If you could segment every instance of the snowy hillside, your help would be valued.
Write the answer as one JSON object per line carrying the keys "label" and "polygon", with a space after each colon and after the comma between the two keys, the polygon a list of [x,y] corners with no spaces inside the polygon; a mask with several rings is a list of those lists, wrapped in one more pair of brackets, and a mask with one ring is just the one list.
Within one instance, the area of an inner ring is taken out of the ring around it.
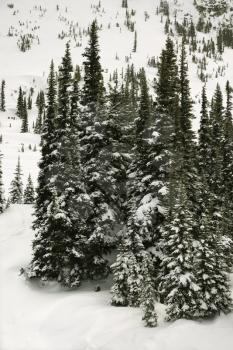
{"label": "snowy hillside", "polygon": [[102,292],[94,292],[95,284],[84,284],[78,291],[68,292],[60,289],[54,283],[44,287],[39,284],[25,284],[24,278],[19,276],[19,267],[28,263],[31,257],[31,240],[33,233],[30,228],[32,210],[30,206],[22,207],[16,205],[0,216],[1,235],[0,240],[0,272],[1,278],[0,301],[0,350],[120,350],[150,350],[154,349],[163,350],[217,350],[221,349],[231,350],[233,345],[232,329],[233,325],[233,315],[223,316],[213,321],[194,322],[181,320],[173,324],[168,324],[163,321],[165,308],[157,304],[156,307],[159,312],[159,327],[155,329],[145,329],[140,322],[140,310],[132,308],[115,308],[110,305],[109,283],[101,284]]}
{"label": "snowy hillside", "polygon": [[[84,84],[83,53],[88,44],[91,23],[96,19],[99,27],[100,57],[106,89],[116,70],[122,80],[128,66],[132,64],[137,72],[144,66],[148,81],[149,91],[154,99],[155,95],[154,88],[158,70],[158,61],[168,35],[172,38],[177,56],[181,53],[182,35],[187,36],[189,41],[186,45],[190,84],[194,115],[193,126],[195,136],[199,127],[202,92],[202,87],[206,86],[207,96],[210,103],[218,82],[224,92],[227,80],[233,85],[233,0],[208,1],[204,0],[128,0],[128,9],[123,6],[120,0],[0,0],[0,84],[4,81],[6,85],[5,97],[6,107],[4,111],[0,109],[0,155],[2,154],[2,175],[5,199],[8,199],[11,184],[19,158],[24,189],[30,173],[33,183],[37,185],[39,168],[38,163],[41,158],[41,136],[34,132],[38,116],[37,94],[47,92],[49,68],[52,59],[57,71],[65,51],[67,42],[69,42],[74,67],[80,68],[81,79],[80,86]],[[32,228],[34,210],[32,205],[24,204],[12,204],[0,216],[0,350],[221,350],[233,350],[233,313],[211,320],[191,321],[182,319],[172,323],[166,322],[165,305],[156,301],[156,311],[158,315],[158,328],[144,328],[141,319],[141,310],[133,307],[112,307],[111,299],[112,274],[107,280],[84,282],[78,290],[68,290],[52,282],[45,283],[37,281],[30,282],[20,274],[20,269],[29,265],[32,258],[32,242],[35,237],[35,233]],[[32,108],[28,109],[28,132],[22,132],[22,121],[16,114],[20,86],[26,99],[32,97]],[[141,214],[142,220],[158,204],[157,199],[145,195],[137,212]],[[105,220],[111,222],[115,209],[106,211]],[[159,190],[162,195],[168,190],[164,187]],[[233,282],[231,274],[231,293],[233,298]],[[195,41],[191,33],[195,27]],[[125,158],[129,159],[129,152],[124,153]],[[57,217],[62,217],[62,213],[58,210]],[[121,158],[116,150],[114,156]],[[153,181],[153,186],[157,186],[159,182]],[[226,106],[226,95],[222,98]],[[118,228],[122,229],[122,221]],[[220,217],[225,215],[221,212]]]}

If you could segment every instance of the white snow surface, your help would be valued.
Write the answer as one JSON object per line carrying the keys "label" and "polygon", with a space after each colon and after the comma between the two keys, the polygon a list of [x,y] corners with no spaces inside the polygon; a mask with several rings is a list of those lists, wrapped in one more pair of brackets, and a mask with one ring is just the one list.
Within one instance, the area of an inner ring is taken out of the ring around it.
{"label": "white snow surface", "polygon": [[[220,350],[233,350],[233,314],[222,316],[210,322],[195,322],[182,320],[169,324],[164,321],[165,313],[164,305],[155,304],[159,317],[159,327],[154,329],[144,328],[141,319],[141,310],[132,308],[115,308],[110,305],[110,280],[101,283],[101,291],[97,293],[93,291],[97,283],[86,283],[76,291],[63,290],[55,284],[44,286],[37,283],[28,283],[19,273],[20,268],[26,266],[31,260],[31,244],[34,233],[31,228],[33,207],[26,205],[13,205],[0,218],[0,350]],[[106,78],[116,68],[126,67],[125,56],[131,56],[129,63],[134,63],[137,69],[145,65],[150,57],[159,55],[166,39],[163,31],[164,23],[160,23],[160,17],[155,14],[159,0],[128,0],[130,10],[136,10],[135,20],[138,39],[138,48],[136,53],[132,53],[134,34],[124,26],[125,10],[121,8],[121,0],[101,0],[102,7],[98,14],[91,4],[97,6],[100,0],[0,0],[0,80],[6,79],[6,112],[0,112],[0,132],[3,136],[3,142],[0,146],[0,150],[3,154],[3,179],[5,190],[7,196],[17,161],[20,155],[24,185],[30,172],[35,184],[38,175],[39,145],[39,136],[31,133],[20,134],[21,121],[17,119],[8,119],[15,116],[17,93],[20,84],[26,92],[32,87],[35,89],[34,100],[38,91],[45,88],[50,60],[54,59],[56,67],[60,64],[67,39],[59,40],[58,35],[63,30],[67,31],[68,25],[59,17],[78,24],[83,31],[95,17],[102,28],[100,35],[101,58]],[[40,45],[35,43],[30,51],[22,54],[17,47],[17,38],[6,36],[11,26],[24,33],[34,26],[41,26],[36,32],[40,39]],[[223,87],[228,78],[233,85],[233,69],[232,50],[228,49],[224,54],[224,62],[227,66],[225,76],[218,79],[214,78],[207,83],[209,99],[218,81]],[[192,14],[197,20],[197,12],[194,8],[192,0],[170,0],[169,4],[178,10],[178,15],[181,19],[185,13]],[[196,75],[196,66],[192,64],[189,56],[193,100],[198,101],[202,85]],[[81,64],[83,51],[87,43],[87,37],[83,35],[82,46],[77,48],[72,40],[71,47],[74,64]],[[35,105],[29,115],[30,131],[37,115]],[[152,83],[156,73],[156,69],[147,67],[147,73]],[[38,10],[38,6],[48,9],[44,15]],[[29,145],[38,147],[36,153],[28,149]],[[215,62],[210,62],[209,70],[216,68]],[[149,21],[144,20],[146,10],[150,16]],[[195,108],[198,121],[199,104]],[[6,6],[10,3],[14,4],[13,10]],[[24,143],[24,152],[20,151]],[[55,11],[58,3],[59,11]],[[120,23],[121,29],[115,24]],[[119,60],[115,59],[117,53]],[[111,28],[107,29],[110,22]]]}
{"label": "white snow surface", "polygon": [[164,306],[156,303],[156,309],[159,316],[159,324],[157,328],[148,329],[143,326],[141,319],[141,311],[136,308],[118,308],[110,305],[110,294],[109,289],[111,281],[101,282],[101,292],[94,292],[96,283],[85,283],[80,289],[73,291],[63,290],[55,284],[51,283],[46,286],[25,281],[24,277],[18,275],[20,268],[28,264],[31,258],[31,241],[34,234],[31,229],[32,209],[31,205],[14,205],[0,216],[0,279],[1,283],[0,290],[0,350],[7,350],[220,350],[233,350],[233,314],[222,316],[212,321],[198,322],[181,320],[174,323],[166,323],[164,319],[165,313]]}

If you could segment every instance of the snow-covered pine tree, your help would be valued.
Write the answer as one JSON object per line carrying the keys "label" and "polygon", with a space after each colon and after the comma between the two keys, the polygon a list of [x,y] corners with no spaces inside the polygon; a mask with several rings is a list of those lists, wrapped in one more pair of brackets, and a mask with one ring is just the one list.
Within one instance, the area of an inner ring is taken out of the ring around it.
{"label": "snow-covered pine tree", "polygon": [[33,184],[32,179],[30,173],[29,175],[25,190],[24,191],[24,204],[33,204],[35,200],[35,193]]}
{"label": "snow-covered pine tree", "polygon": [[89,43],[83,55],[84,59],[84,83],[82,95],[82,102],[85,106],[89,104],[98,103],[98,104],[103,102],[103,96],[105,91],[104,86],[101,63],[100,62],[99,48],[98,35],[98,25],[96,20],[92,22],[90,29],[90,36]]}
{"label": "snow-covered pine tree", "polygon": [[20,157],[18,157],[18,161],[16,167],[15,174],[14,178],[11,183],[10,194],[10,202],[13,204],[21,204],[23,201],[23,191],[22,174],[20,161]]}
{"label": "snow-covered pine tree", "polygon": [[[56,194],[54,190],[54,176],[56,176],[53,167],[54,162],[57,158],[56,146],[54,133],[56,128],[55,121],[57,110],[57,96],[56,79],[53,60],[50,67],[50,72],[48,82],[47,103],[46,116],[41,137],[41,160],[39,164],[39,173],[35,209],[35,219],[33,225],[34,230],[36,230],[36,234],[33,243],[33,256],[32,261],[29,267],[28,276],[31,278],[40,278],[44,280],[57,279],[60,272],[59,266],[60,266],[59,258],[55,253],[55,243],[58,238],[54,233],[54,227],[51,228],[50,217],[52,208],[56,205]],[[58,228],[59,226],[59,222],[57,222]]]}
{"label": "snow-covered pine tree", "polygon": [[26,98],[25,96],[23,103],[23,107],[21,117],[22,118],[21,133],[27,133],[29,131],[28,128],[28,118],[27,103]]}
{"label": "snow-covered pine tree", "polygon": [[0,102],[0,109],[1,111],[5,111],[5,80],[2,80],[1,85]]}
{"label": "snow-covered pine tree", "polygon": [[89,44],[84,53],[84,66],[85,74],[81,100],[83,106],[81,112],[80,142],[81,148],[81,161],[83,167],[86,191],[90,198],[92,203],[92,209],[86,222],[86,235],[88,237],[88,251],[87,260],[89,268],[89,277],[94,278],[106,276],[109,271],[108,263],[103,254],[109,253],[115,242],[113,235],[113,229],[116,219],[115,209],[111,207],[112,199],[115,191],[116,183],[113,174],[110,159],[112,155],[108,149],[110,140],[106,132],[107,109],[104,104],[104,91],[102,71],[100,62],[98,38],[98,29],[97,22],[95,21],[91,24]]}
{"label": "snow-covered pine tree", "polygon": [[45,110],[45,101],[44,92],[42,91],[40,91],[38,95],[36,100],[36,104],[38,109],[38,114],[34,130],[35,133],[40,134],[42,131],[43,118]]}
{"label": "snow-covered pine tree", "polygon": [[17,107],[16,114],[19,118],[23,118],[22,117],[24,113],[24,103],[23,92],[21,86],[19,88],[17,103]]}
{"label": "snow-covered pine tree", "polygon": [[113,277],[113,285],[111,289],[112,295],[112,305],[119,306],[131,306],[136,307],[140,306],[141,298],[142,283],[143,277],[141,273],[141,266],[144,256],[145,251],[141,240],[138,234],[133,231],[130,226],[130,228],[126,229],[117,255],[116,262],[112,265]]}
{"label": "snow-covered pine tree", "polygon": [[204,177],[209,187],[211,183],[212,166],[211,147],[211,127],[209,115],[208,110],[208,102],[206,94],[206,87],[204,86],[202,90],[202,98],[201,113],[199,133],[198,152],[198,162],[199,174]]}
{"label": "snow-covered pine tree", "polygon": [[[173,156],[174,151],[177,147],[176,136],[178,128],[179,108],[179,84],[177,58],[174,49],[173,41],[168,36],[165,49],[163,49],[159,60],[158,71],[158,78],[156,84],[156,89],[157,95],[153,126],[147,165],[148,170],[147,187],[147,197],[145,197],[144,203],[147,207],[151,202],[153,206],[155,214],[151,223],[153,230],[153,236],[154,244],[153,246],[154,262],[157,267],[155,270],[158,276],[159,271],[158,266],[160,262],[162,250],[161,243],[161,231],[164,220],[167,215],[166,210],[169,185],[171,174],[171,169],[175,166],[171,163],[175,160]],[[159,279],[160,276],[155,277]]]}
{"label": "snow-covered pine tree", "polygon": [[202,194],[205,196],[205,208],[203,208],[200,220],[199,236],[195,244],[194,257],[194,270],[198,286],[200,287],[198,301],[198,313],[195,317],[202,318],[208,318],[216,316],[222,312],[227,313],[232,310],[232,302],[230,290],[229,277],[228,272],[229,268],[226,264],[226,251],[223,247],[223,243],[222,239],[224,235],[222,231],[222,221],[220,220],[217,222],[215,217],[213,216],[215,199],[210,192]]}
{"label": "snow-covered pine tree", "polygon": [[212,178],[211,191],[215,194],[216,198],[216,206],[220,208],[223,200],[224,192],[223,175],[222,177],[223,163],[224,139],[224,116],[223,97],[221,89],[219,85],[217,85],[214,95],[211,108],[211,117],[210,119],[212,132],[211,136],[211,146],[212,168]]}
{"label": "snow-covered pine tree", "polygon": [[172,206],[169,206],[169,215],[163,228],[163,248],[164,256],[161,264],[163,273],[161,278],[160,289],[161,293],[164,297],[165,304],[167,304],[167,316],[168,320],[176,320],[181,318],[190,319],[194,319],[196,316],[198,308],[199,296],[199,287],[197,283],[193,268],[193,263],[194,259],[193,252],[193,217],[187,196],[185,187],[180,180],[178,181],[174,179],[169,185],[175,187],[170,193],[176,197],[171,199]]}
{"label": "snow-covered pine tree", "polygon": [[152,280],[153,263],[152,262],[150,253],[145,253],[144,260],[143,258],[142,265],[142,271],[141,271],[143,278],[142,283],[141,302],[141,306],[143,314],[142,319],[147,327],[156,327],[157,325],[157,315],[156,313],[154,304],[155,300],[155,295],[154,284]]}
{"label": "snow-covered pine tree", "polygon": [[184,184],[187,188],[187,193],[189,198],[195,206],[196,199],[196,195],[195,191],[197,182],[197,174],[196,153],[196,149],[195,138],[194,133],[192,127],[192,121],[194,117],[192,112],[192,108],[193,104],[190,93],[190,84],[188,74],[188,70],[187,57],[185,45],[185,37],[182,41],[179,69],[180,100],[180,112],[178,129],[181,129],[176,131],[176,139],[178,150],[182,153],[180,168],[180,175]]}
{"label": "snow-covered pine tree", "polygon": [[4,193],[3,186],[2,171],[2,155],[0,152],[0,213],[2,213],[4,211],[5,207],[5,202]]}
{"label": "snow-covered pine tree", "polygon": [[60,257],[60,273],[57,280],[64,285],[70,287],[76,287],[80,285],[82,279],[87,276],[89,254],[88,239],[86,235],[86,223],[90,207],[89,198],[85,191],[83,174],[81,168],[78,130],[79,126],[78,95],[79,95],[77,81],[74,81],[72,89],[72,72],[73,70],[70,53],[70,47],[67,43],[65,54],[59,69],[58,82],[58,105],[55,136],[57,144],[58,161],[53,164],[57,175],[54,184],[56,186],[57,202],[57,208],[61,212],[59,229],[56,226],[56,233],[60,238],[60,243],[57,251]]}

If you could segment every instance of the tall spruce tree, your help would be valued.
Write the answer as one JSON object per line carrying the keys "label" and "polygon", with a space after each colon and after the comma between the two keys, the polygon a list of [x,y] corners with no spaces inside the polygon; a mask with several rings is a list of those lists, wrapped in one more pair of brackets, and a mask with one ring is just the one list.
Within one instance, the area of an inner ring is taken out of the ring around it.
{"label": "tall spruce tree", "polygon": [[21,133],[27,133],[29,131],[28,124],[28,119],[27,102],[25,97],[23,103],[22,115],[21,113],[22,122],[21,129]]}
{"label": "tall spruce tree", "polygon": [[81,156],[81,160],[83,167],[86,190],[92,203],[92,207],[86,225],[86,235],[88,238],[88,252],[87,259],[89,267],[89,277],[94,278],[106,276],[109,271],[108,261],[104,258],[104,254],[110,252],[115,242],[115,235],[113,234],[116,217],[115,208],[111,206],[116,190],[116,181],[113,175],[113,171],[111,163],[112,151],[111,153],[112,145],[108,135],[109,126],[107,109],[104,103],[104,92],[102,70],[100,62],[98,38],[98,28],[95,20],[91,26],[89,43],[84,54],[85,59],[84,66],[85,70],[84,79],[84,85],[81,98],[82,102],[80,136]]}
{"label": "tall spruce tree", "polygon": [[82,102],[85,106],[91,103],[103,103],[104,86],[101,63],[100,62],[99,50],[98,33],[98,25],[96,20],[92,22],[90,29],[90,36],[89,43],[83,55],[84,59],[84,84],[82,96]]}
{"label": "tall spruce tree", "polygon": [[0,101],[0,109],[1,111],[5,111],[5,80],[2,80],[1,85]]}
{"label": "tall spruce tree", "polygon": [[46,116],[41,137],[41,160],[39,164],[39,172],[37,192],[35,208],[35,219],[33,225],[34,230],[36,230],[36,234],[33,243],[33,257],[29,269],[28,274],[30,278],[36,277],[46,280],[53,279],[57,279],[59,275],[59,258],[56,253],[55,246],[56,239],[58,239],[53,232],[50,222],[50,214],[56,198],[53,187],[54,177],[56,175],[54,172],[53,165],[56,158],[56,146],[54,133],[56,128],[55,122],[57,111],[57,99],[56,78],[54,68],[54,64],[52,61],[50,68],[50,72],[48,82],[47,103]]}
{"label": "tall spruce tree", "polygon": [[193,319],[197,316],[198,310],[199,289],[194,272],[193,265],[193,234],[192,230],[193,226],[193,217],[189,200],[187,196],[185,186],[180,181],[174,181],[171,185],[175,187],[175,191],[172,192],[175,194],[175,202],[169,209],[170,214],[167,218],[166,223],[163,229],[163,245],[164,256],[162,263],[162,268],[163,274],[160,286],[161,290],[161,294],[165,296],[164,300],[168,307],[167,312],[168,320],[174,320],[182,318]]}
{"label": "tall spruce tree", "polygon": [[2,155],[0,152],[0,212],[1,214],[4,210],[5,206],[5,200],[4,196],[3,183],[2,174],[3,176],[2,169]]}
{"label": "tall spruce tree", "polygon": [[18,94],[17,105],[16,115],[20,118],[22,118],[22,117],[24,113],[24,101],[23,92],[21,86],[20,86]]}
{"label": "tall spruce tree", "polygon": [[32,179],[30,173],[29,175],[25,190],[24,191],[24,204],[33,204],[35,199],[35,193],[33,184]]}
{"label": "tall spruce tree", "polygon": [[21,204],[23,201],[23,188],[22,177],[22,173],[20,161],[20,159],[18,156],[18,161],[16,167],[15,174],[14,178],[11,183],[10,194],[10,202],[13,204]]}

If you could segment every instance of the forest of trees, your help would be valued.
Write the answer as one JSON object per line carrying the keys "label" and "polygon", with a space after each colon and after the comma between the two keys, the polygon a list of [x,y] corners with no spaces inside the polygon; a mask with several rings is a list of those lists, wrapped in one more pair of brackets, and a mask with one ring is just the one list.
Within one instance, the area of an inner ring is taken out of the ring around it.
{"label": "forest of trees", "polygon": [[[157,324],[155,300],[167,305],[167,320],[188,319],[203,319],[230,312],[232,307],[229,278],[233,262],[233,243],[232,239],[233,215],[233,152],[232,89],[228,81],[224,94],[218,84],[211,102],[207,98],[206,86],[203,86],[199,134],[193,132],[192,125],[194,117],[188,72],[185,38],[178,57],[172,39],[168,37],[159,59],[153,97],[143,68],[136,72],[133,65],[120,74],[116,71],[110,78],[108,88],[104,82],[98,39],[98,25],[95,20],[90,27],[88,45],[84,53],[82,85],[80,75],[73,65],[69,42],[57,73],[52,60],[50,67],[47,94],[40,92],[37,98],[38,116],[34,131],[41,134],[41,159],[39,165],[38,185],[35,195],[31,175],[23,192],[19,158],[10,194],[10,202],[15,203],[35,203],[35,216],[33,227],[36,233],[33,243],[33,258],[25,273],[29,279],[54,280],[68,288],[75,288],[88,279],[98,281],[113,273],[112,306],[142,307],[144,325],[154,328]],[[28,132],[28,120],[27,111],[33,102],[26,98],[20,87],[17,105],[17,114],[22,120],[21,132]],[[0,213],[4,204],[0,155]],[[122,6],[127,7],[127,1],[123,1]],[[114,263],[109,264],[116,255]]]}

